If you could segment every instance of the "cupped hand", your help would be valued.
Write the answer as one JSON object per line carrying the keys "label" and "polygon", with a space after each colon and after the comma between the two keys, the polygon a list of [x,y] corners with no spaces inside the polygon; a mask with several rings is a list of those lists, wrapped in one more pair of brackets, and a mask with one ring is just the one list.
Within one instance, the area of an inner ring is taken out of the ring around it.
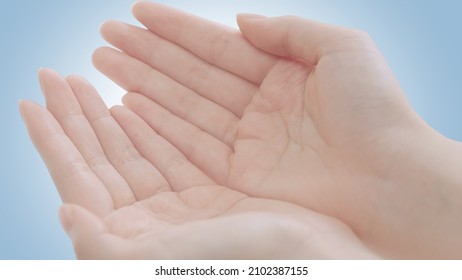
{"label": "cupped hand", "polygon": [[92,259],[145,259],[280,258],[369,258],[374,257],[347,226],[337,220],[289,203],[267,199],[255,198],[220,185],[206,174],[210,170],[198,168],[176,148],[129,109],[119,106],[108,110],[92,86],[82,78],[73,75],[65,79],[51,70],[43,69],[39,74],[47,105],[47,109],[26,100],[20,103],[20,109],[33,141],[45,162],[65,204],[60,211],[61,220],[64,228],[72,240],[78,257]]}
{"label": "cupped hand", "polygon": [[[251,196],[288,201],[338,218],[349,224],[363,240],[382,248],[401,248],[405,255],[420,247],[400,234],[427,227],[425,216],[408,210],[418,207],[419,201],[412,197],[414,190],[405,191],[405,195],[395,195],[420,172],[414,163],[420,161],[417,151],[431,141],[433,133],[409,106],[396,80],[371,39],[365,33],[291,17],[269,18],[252,15],[239,15],[238,22],[241,32],[158,4],[139,2],[133,8],[134,15],[148,30],[111,20],[102,26],[102,36],[120,51],[106,47],[96,50],[93,60],[96,67],[129,92],[124,98],[124,104],[139,115],[156,131],[176,147],[195,165],[218,184],[225,185]],[[403,211],[409,216],[397,222]]]}

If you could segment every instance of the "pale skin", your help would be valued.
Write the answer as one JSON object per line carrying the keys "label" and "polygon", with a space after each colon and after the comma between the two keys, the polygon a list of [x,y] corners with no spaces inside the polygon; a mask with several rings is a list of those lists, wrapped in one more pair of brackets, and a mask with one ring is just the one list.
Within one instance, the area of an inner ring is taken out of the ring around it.
{"label": "pale skin", "polygon": [[29,102],[21,102],[21,109],[32,139],[45,161],[65,203],[61,213],[63,225],[73,241],[78,256],[84,258],[371,258],[376,256],[398,258],[461,258],[462,212],[462,178],[457,172],[462,169],[462,147],[460,143],[444,138],[425,124],[408,104],[395,78],[370,38],[361,32],[290,17],[267,18],[251,15],[239,15],[240,32],[158,4],[139,2],[133,8],[134,15],[148,30],[113,21],[104,24],[101,31],[106,40],[121,51],[108,48],[97,49],[93,59],[96,67],[129,92],[123,99],[125,107],[106,108],[94,89],[80,77],[72,76],[64,79],[50,70],[41,70],[40,77],[47,102],[47,110]]}
{"label": "pale skin", "polygon": [[30,101],[21,101],[20,109],[32,139],[48,167],[64,203],[60,213],[63,226],[73,242],[78,259],[201,259],[324,258],[372,258],[376,257],[357,237],[349,227],[335,219],[287,202],[253,197],[218,184],[193,164],[181,152],[153,130],[146,122],[125,107],[120,106],[108,109],[93,87],[80,76],[60,77],[54,70],[40,69],[39,76],[47,103],[46,109]]}

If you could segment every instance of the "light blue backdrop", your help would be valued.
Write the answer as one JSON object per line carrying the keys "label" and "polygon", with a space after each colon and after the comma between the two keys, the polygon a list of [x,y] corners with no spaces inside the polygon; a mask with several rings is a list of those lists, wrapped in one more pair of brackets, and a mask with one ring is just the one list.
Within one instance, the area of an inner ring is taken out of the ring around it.
{"label": "light blue backdrop", "polygon": [[[111,104],[115,104],[123,92],[93,69],[90,60],[92,51],[103,43],[98,34],[99,25],[106,19],[119,19],[134,23],[130,13],[131,0],[65,1],[60,0],[22,1],[10,1],[0,0],[0,83],[2,91],[0,95],[1,149],[0,172],[2,181],[0,185],[0,259],[63,259],[74,258],[71,245],[61,228],[57,216],[57,211],[60,201],[46,170],[28,138],[17,110],[17,99],[31,99],[43,102],[36,76],[36,70],[40,67],[52,67],[65,75],[79,73],[89,78],[103,94],[106,101]],[[234,26],[234,15],[238,12],[251,12],[273,15],[293,14],[337,24],[363,29],[370,33],[387,58],[412,104],[420,115],[432,126],[449,137],[462,141],[462,40],[461,36],[462,18],[460,14],[462,2],[438,0],[432,1],[333,1],[270,1],[226,1],[222,0],[194,1],[158,1]]]}

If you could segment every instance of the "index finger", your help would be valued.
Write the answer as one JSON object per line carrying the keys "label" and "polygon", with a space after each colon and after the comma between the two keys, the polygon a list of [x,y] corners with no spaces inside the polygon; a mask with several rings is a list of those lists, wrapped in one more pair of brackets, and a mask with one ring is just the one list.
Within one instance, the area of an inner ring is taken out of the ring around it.
{"label": "index finger", "polygon": [[42,157],[55,183],[62,200],[66,203],[70,203],[79,205],[93,212],[99,216],[104,217],[114,209],[112,198],[104,185],[92,171],[83,157],[72,142],[64,132],[58,122],[49,111],[38,105],[28,101],[20,101],[20,110],[32,141]]}
{"label": "index finger", "polygon": [[213,22],[160,4],[145,2],[137,2],[133,7],[133,13],[136,18],[151,31],[164,38],[187,50],[211,64],[216,66],[258,85],[262,82],[267,73],[276,61],[276,57],[271,55],[256,48],[243,37],[240,32],[230,27]]}

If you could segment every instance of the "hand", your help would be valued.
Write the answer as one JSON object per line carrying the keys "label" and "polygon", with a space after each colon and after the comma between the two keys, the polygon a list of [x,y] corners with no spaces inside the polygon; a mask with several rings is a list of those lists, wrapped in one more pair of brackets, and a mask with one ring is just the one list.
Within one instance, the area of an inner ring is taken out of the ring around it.
{"label": "hand", "polygon": [[156,4],[141,2],[133,7],[134,16],[150,30],[110,21],[102,26],[102,34],[107,41],[123,52],[108,48],[98,49],[94,55],[94,63],[97,68],[129,92],[124,99],[124,104],[139,115],[156,131],[181,151],[195,165],[216,182],[251,196],[288,201],[340,219],[350,225],[363,240],[389,257],[447,257],[453,243],[449,242],[444,246],[433,246],[433,238],[440,235],[438,227],[428,228],[429,219],[435,224],[445,224],[457,215],[448,205],[438,186],[442,176],[422,179],[420,174],[436,174],[434,167],[425,163],[436,154],[428,148],[441,147],[442,137],[429,128],[411,109],[390,69],[370,38],[362,32],[331,26],[293,17],[268,18],[243,14],[237,18],[242,34],[229,28]]}
{"label": "hand", "polygon": [[373,254],[362,244],[348,227],[334,219],[285,202],[250,197],[244,194],[219,185],[198,168],[164,138],[156,133],[141,119],[131,111],[121,106],[108,110],[92,86],[82,78],[73,76],[63,79],[57,73],[46,69],[38,72],[47,104],[47,109],[28,101],[20,102],[20,108],[31,137],[47,166],[65,204],[60,211],[63,226],[73,241],[78,258],[99,259],[148,259],[275,258],[374,258]]}

